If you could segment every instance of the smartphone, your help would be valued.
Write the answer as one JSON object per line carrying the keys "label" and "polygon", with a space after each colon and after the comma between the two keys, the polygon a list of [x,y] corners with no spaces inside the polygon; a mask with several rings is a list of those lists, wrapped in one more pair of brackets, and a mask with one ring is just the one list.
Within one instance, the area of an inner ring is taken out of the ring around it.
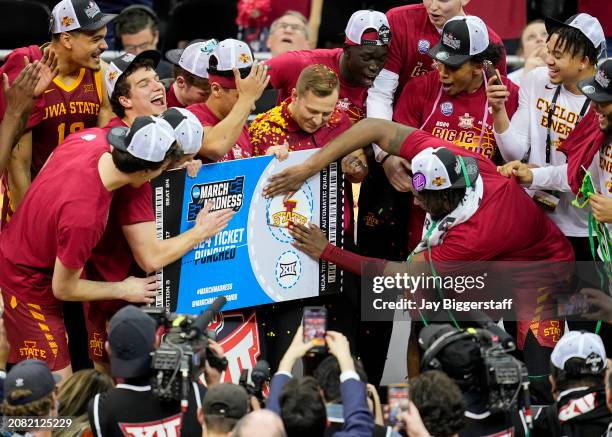
{"label": "smartphone", "polygon": [[502,82],[500,77],[496,70],[491,61],[487,60],[486,60],[484,61],[483,62],[483,68],[487,82],[489,81],[491,77],[495,77],[496,78],[494,82],[493,81],[493,85],[502,85]]}
{"label": "smartphone", "polygon": [[304,307],[303,320],[303,338],[304,342],[308,342],[313,341],[314,347],[310,350],[313,352],[324,352],[326,344],[325,339],[327,328],[327,311],[325,307],[321,306],[311,306],[309,307]]}
{"label": "smartphone", "polygon": [[409,396],[409,391],[408,384],[393,384],[388,386],[387,396],[389,411],[388,421],[387,425],[393,427],[401,422],[401,413],[408,408]]}
{"label": "smartphone", "polygon": [[557,307],[557,316],[567,316],[582,315],[590,312],[590,305],[588,301],[588,296],[581,294],[574,294],[564,301],[558,302]]}

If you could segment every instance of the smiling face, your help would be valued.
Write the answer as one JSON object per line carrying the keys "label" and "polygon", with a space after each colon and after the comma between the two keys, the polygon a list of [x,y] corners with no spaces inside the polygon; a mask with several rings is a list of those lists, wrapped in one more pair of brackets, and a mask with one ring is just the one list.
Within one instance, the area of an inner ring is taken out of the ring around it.
{"label": "smiling face", "polygon": [[61,38],[63,41],[64,46],[68,47],[70,51],[70,56],[73,62],[83,67],[96,71],[100,70],[100,66],[101,54],[109,48],[104,39],[107,32],[106,26],[105,26],[97,31],[89,32],[79,32],[79,31],[61,34]]}
{"label": "smiling face", "polygon": [[129,93],[125,96],[120,97],[119,100],[124,107],[127,115],[132,115],[133,117],[149,115],[158,115],[167,109],[165,89],[156,72],[151,67],[140,67],[127,77],[127,82],[129,86]]}
{"label": "smiling face", "polygon": [[345,53],[347,56],[347,75],[346,79],[354,85],[368,88],[372,86],[375,79],[382,69],[387,59],[388,46],[359,45],[345,48]]}
{"label": "smiling face", "polygon": [[602,103],[591,102],[591,107],[597,112],[599,125],[600,130],[608,134],[612,133],[612,101],[608,102]]}
{"label": "smiling face", "polygon": [[307,33],[306,25],[301,19],[294,15],[284,15],[272,25],[270,34],[267,41],[267,47],[271,50],[272,56],[276,56],[291,50],[304,50],[310,48]]}
{"label": "smiling face", "polygon": [[469,0],[423,0],[423,4],[427,12],[430,21],[437,29],[442,29],[445,23],[451,18],[460,15],[464,15],[463,9],[469,2]]}
{"label": "smiling face", "polygon": [[589,65],[588,58],[579,55],[574,56],[565,48],[565,44],[557,44],[559,38],[558,34],[553,33],[550,37],[547,43],[547,53],[545,61],[547,65],[550,82],[556,85],[575,82],[579,78],[582,71]]}
{"label": "smiling face", "polygon": [[295,88],[292,93],[292,102],[289,109],[292,117],[304,132],[313,133],[322,127],[327,123],[334,111],[338,98],[339,93],[337,89],[333,91],[330,95],[323,97],[316,96],[312,91],[308,91],[302,95],[298,95]]}

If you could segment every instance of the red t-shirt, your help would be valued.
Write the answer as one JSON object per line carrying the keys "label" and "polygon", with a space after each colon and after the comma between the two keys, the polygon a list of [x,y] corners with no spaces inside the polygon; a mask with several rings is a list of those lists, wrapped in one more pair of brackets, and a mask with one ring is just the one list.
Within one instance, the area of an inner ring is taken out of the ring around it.
{"label": "red t-shirt", "polygon": [[326,125],[322,127],[313,133],[308,133],[302,130],[289,113],[288,106],[291,102],[291,97],[265,113],[258,115],[249,127],[249,132],[256,156],[265,155],[269,147],[288,143],[290,151],[311,149],[323,147],[330,141],[352,126],[351,122],[346,113],[337,106]]}
{"label": "red t-shirt", "polygon": [[107,131],[114,127],[129,127],[122,119],[117,116],[115,116],[111,118],[107,124],[103,129]]}
{"label": "red t-shirt", "polygon": [[83,268],[103,233],[107,222],[112,195],[103,185],[98,170],[98,163],[102,155],[111,151],[106,138],[106,130],[93,128],[70,136],[54,152],[45,167],[33,182],[20,206],[10,222],[0,235],[0,286],[30,302],[43,304],[56,302],[52,289],[52,278],[56,257],[67,267],[73,269]]}
{"label": "red t-shirt", "polygon": [[172,83],[168,89],[166,93],[166,97],[167,105],[168,108],[175,107],[183,108],[186,106],[182,104],[181,104],[177,98],[174,89],[174,83]]}
{"label": "red t-shirt", "polygon": [[[386,13],[392,32],[392,38],[386,63],[384,68],[399,75],[399,83],[395,96],[399,96],[403,88],[412,77],[418,76],[430,71],[433,60],[428,54],[428,50],[440,41],[440,33],[430,21],[426,10],[422,3],[397,7],[390,10]],[[501,38],[489,27],[490,42],[503,45]],[[504,48],[502,58],[498,66],[501,73],[506,75],[506,53]]]}
{"label": "red t-shirt", "polygon": [[[448,96],[442,89],[438,71],[433,71],[413,79],[405,87],[395,106],[393,117],[394,121],[421,129],[443,139],[472,151],[476,151],[480,143],[480,154],[492,160],[497,153],[497,146],[493,131],[493,122],[492,115],[489,111],[484,83],[476,92],[470,93],[465,92],[454,96]],[[508,88],[510,95],[505,105],[510,119],[517,109],[519,87],[502,75],[502,81]]]}
{"label": "red t-shirt", "polygon": [[291,51],[272,58],[265,63],[272,68],[269,72],[271,86],[279,91],[278,104],[290,97],[292,89],[296,86],[299,76],[304,68],[311,65],[322,64],[335,71],[339,78],[340,83],[339,102],[340,107],[346,112],[353,123],[358,121],[365,117],[366,111],[365,102],[369,88],[365,87],[354,86],[346,82],[340,73],[340,58],[343,52],[342,48],[326,49]]}
{"label": "red t-shirt", "polygon": [[[439,139],[421,130],[417,130],[408,136],[402,146],[400,155],[410,161],[420,152],[429,147],[445,147],[458,155],[476,157],[484,186],[483,198],[477,211],[469,220],[449,229],[445,236],[442,244],[431,248],[431,255],[434,261],[570,261],[574,259],[571,245],[558,228],[536,204],[515,180],[501,176],[497,171],[496,167],[490,160],[448,142]],[[424,256],[429,259],[427,250]]]}
{"label": "red t-shirt", "polygon": [[[244,125],[236,144],[232,148],[220,161],[232,160],[236,159],[249,158],[253,156],[253,146],[249,137],[247,125]],[[210,127],[214,126],[221,121],[210,109],[205,103],[198,103],[189,106],[187,109],[193,113],[200,121],[204,127]],[[210,163],[212,161],[202,156],[203,161]]]}

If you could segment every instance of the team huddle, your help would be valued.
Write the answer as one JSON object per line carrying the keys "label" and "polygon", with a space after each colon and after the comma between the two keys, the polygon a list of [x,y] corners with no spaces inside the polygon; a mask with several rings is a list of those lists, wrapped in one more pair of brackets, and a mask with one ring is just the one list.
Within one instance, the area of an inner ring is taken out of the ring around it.
{"label": "team huddle", "polygon": [[[612,61],[599,62],[606,50],[604,31],[597,18],[583,13],[564,21],[533,22],[526,29],[538,43],[539,59],[508,75],[503,41],[478,17],[466,14],[460,1],[438,2],[429,0],[383,12],[368,10],[355,11],[346,25],[342,48],[287,51],[259,63],[246,43],[235,39],[195,41],[164,54],[176,77],[169,83],[160,81],[157,71],[163,56],[155,50],[122,54],[107,64],[99,57],[108,47],[104,38],[114,15],[103,13],[92,1],[62,0],[53,9],[50,43],[13,50],[1,68],[14,88],[23,90],[31,100],[25,105],[7,88],[2,100],[4,116],[0,137],[15,146],[0,150],[2,189],[0,241],[0,281],[11,364],[33,357],[47,362],[51,370],[66,377],[72,372],[62,302],[83,301],[90,357],[101,370],[109,365],[104,345],[108,320],[125,304],[153,304],[159,284],[154,273],[224,230],[235,212],[208,204],[197,215],[193,228],[166,240],[157,239],[150,181],[168,169],[185,168],[190,176],[207,169],[202,164],[270,155],[282,160],[295,150],[320,149],[306,161],[272,176],[262,194],[267,197],[295,192],[308,178],[340,159],[346,188],[343,248],[330,243],[315,225],[294,223],[290,229],[293,245],[313,258],[333,263],[358,277],[365,262],[379,263],[383,270],[394,268],[390,260],[401,261],[409,275],[431,274],[433,263],[483,261],[540,261],[561,263],[610,259],[606,240],[592,248],[592,229],[612,222]],[[517,322],[515,334],[530,373],[546,373],[550,354],[563,332],[564,319],[534,316]],[[587,173],[597,190],[584,210],[572,204]],[[265,90],[278,90],[277,105],[249,119]],[[358,217],[353,217],[351,183],[361,183]],[[525,308],[535,307],[538,294],[519,302]],[[586,321],[580,327],[593,328],[596,324]]]}

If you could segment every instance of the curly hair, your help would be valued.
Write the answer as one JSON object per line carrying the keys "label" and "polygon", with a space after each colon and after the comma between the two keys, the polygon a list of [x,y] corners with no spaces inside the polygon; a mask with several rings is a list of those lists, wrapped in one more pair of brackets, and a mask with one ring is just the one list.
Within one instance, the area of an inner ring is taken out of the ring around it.
{"label": "curly hair", "polygon": [[410,380],[410,395],[411,399],[419,411],[424,424],[431,435],[435,437],[448,437],[452,436],[462,429],[465,425],[464,415],[466,406],[462,393],[454,381],[441,371],[434,370],[423,373],[417,377]]}

